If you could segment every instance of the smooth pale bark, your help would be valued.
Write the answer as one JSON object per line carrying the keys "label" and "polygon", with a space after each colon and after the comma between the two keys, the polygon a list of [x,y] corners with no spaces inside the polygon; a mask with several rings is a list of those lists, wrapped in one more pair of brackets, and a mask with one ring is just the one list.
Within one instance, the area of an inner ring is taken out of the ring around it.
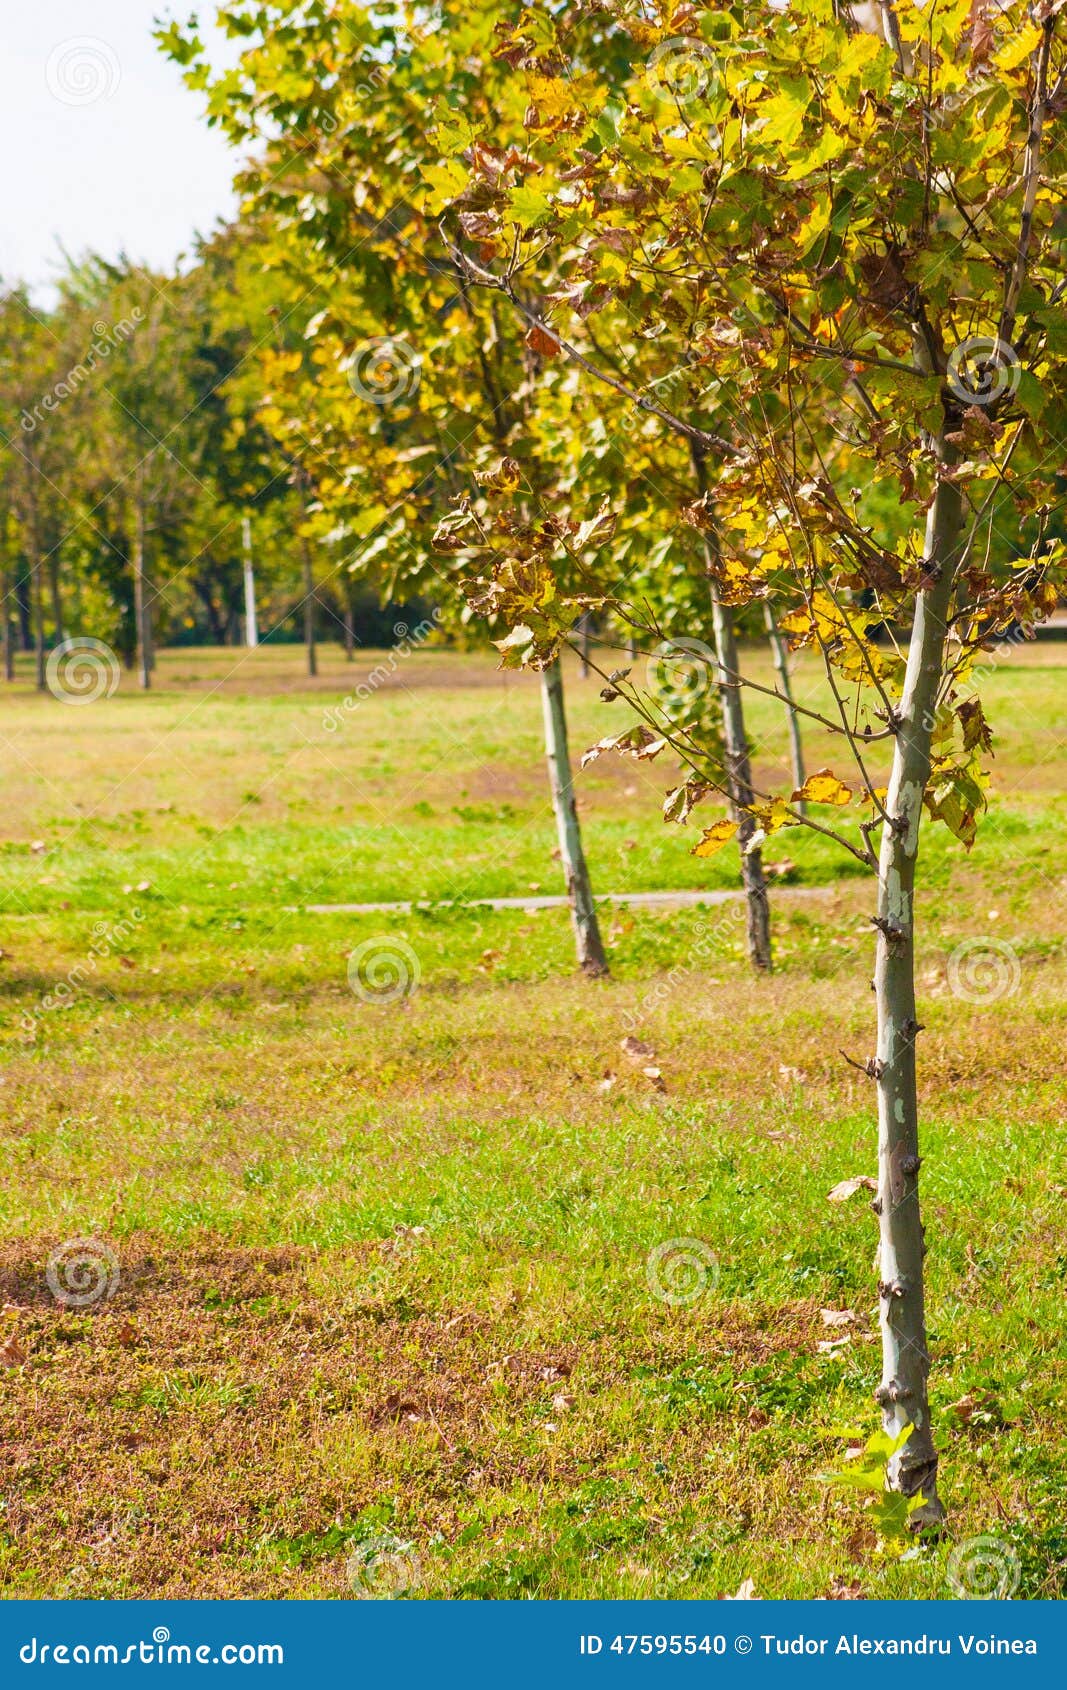
{"label": "smooth pale bark", "polygon": [[151,659],[148,634],[148,611],[146,599],[144,561],[145,524],[143,504],[138,500],[135,508],[133,520],[132,565],[134,596],[134,616],[136,647],[136,664],[139,686],[146,691],[151,687]]}
{"label": "smooth pale bark", "polygon": [[246,515],[242,520],[243,562],[243,576],[245,611],[245,643],[248,648],[253,649],[258,646],[258,634],[255,589],[254,566],[250,518]]}
{"label": "smooth pale bark", "polygon": [[924,1237],[918,1192],[919,1150],[915,1042],[918,1031],[914,977],[914,888],[923,796],[930,773],[932,731],[943,673],[945,639],[963,530],[962,498],[957,484],[942,481],[928,515],[924,555],[936,580],[917,596],[886,805],[890,821],[883,825],[879,865],[875,984],[878,1030],[875,1070],[878,1091],[879,1147],[878,1193],[874,1205],[880,1225],[880,1299],[883,1365],[882,1381],[876,1393],[887,1432],[896,1437],[909,1425],[915,1427],[906,1445],[890,1466],[892,1487],[911,1497],[921,1492],[926,1502],[911,1518],[917,1528],[936,1524],[944,1515],[936,1490],[937,1458],[932,1435],[927,1386],[929,1366],[924,1309]]}
{"label": "smooth pale bark", "polygon": [[772,965],[769,906],[760,848],[747,848],[757,826],[750,807],[755,803],[741,692],[737,679],[740,671],[732,610],[722,602],[714,576],[709,575],[718,682],[723,720],[724,749],[731,810],[738,827],[742,876],[747,908],[747,937],[750,960],[757,970],[768,971]]}
{"label": "smooth pale bark", "polygon": [[[778,689],[785,699],[790,745],[791,771],[795,790],[803,786],[805,779],[805,769],[798,713],[794,703],[786,649],[770,601],[764,601],[765,623],[778,680]],[[798,800],[794,808],[801,814],[806,814],[806,804],[804,800]]]}
{"label": "smooth pale bark", "polygon": [[569,753],[561,666],[557,660],[541,673],[546,755],[561,858],[570,900],[579,963],[583,971],[592,976],[604,976],[608,971],[576,809],[572,771]]}

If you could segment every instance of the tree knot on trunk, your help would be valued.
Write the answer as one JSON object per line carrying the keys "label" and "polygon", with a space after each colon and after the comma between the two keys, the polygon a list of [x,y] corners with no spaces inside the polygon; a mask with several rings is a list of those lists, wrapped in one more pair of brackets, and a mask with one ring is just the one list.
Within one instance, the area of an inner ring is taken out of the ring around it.
{"label": "tree knot on trunk", "polygon": [[907,1041],[912,1042],[918,1034],[925,1030],[925,1026],[912,1017],[908,1017],[904,1022],[902,1028],[902,1032],[904,1037]]}
{"label": "tree knot on trunk", "polygon": [[919,1155],[912,1153],[902,1157],[900,1163],[901,1172],[906,1175],[917,1175],[923,1162]]}
{"label": "tree knot on trunk", "polygon": [[892,1281],[880,1281],[878,1289],[880,1297],[888,1301],[902,1298],[906,1295],[907,1289],[906,1285],[900,1278]]}
{"label": "tree knot on trunk", "polygon": [[883,936],[890,947],[899,947],[905,945],[908,936],[906,930],[887,918],[875,915],[871,918],[872,924]]}
{"label": "tree knot on trunk", "polygon": [[884,1409],[908,1400],[914,1395],[912,1389],[897,1379],[893,1378],[886,1382],[881,1383],[875,1390],[873,1394],[874,1401]]}
{"label": "tree knot on trunk", "polygon": [[885,1064],[876,1057],[870,1057],[864,1062],[860,1062],[850,1056],[844,1051],[840,1049],[840,1053],[848,1064],[867,1076],[877,1081],[883,1077],[885,1070]]}

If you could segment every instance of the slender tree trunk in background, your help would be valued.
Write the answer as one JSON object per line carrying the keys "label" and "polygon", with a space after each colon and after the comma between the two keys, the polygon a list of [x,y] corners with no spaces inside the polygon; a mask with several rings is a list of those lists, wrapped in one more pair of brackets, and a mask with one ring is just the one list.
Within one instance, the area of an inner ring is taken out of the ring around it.
{"label": "slender tree trunk in background", "polygon": [[628,644],[628,655],[631,662],[636,661],[638,654],[638,640],[636,630],[631,630],[629,635]]}
{"label": "slender tree trunk in background", "polygon": [[[771,603],[767,599],[764,603],[765,622],[778,679],[778,689],[785,698],[790,744],[791,767],[794,789],[802,787],[805,780],[804,758],[798,713],[794,703],[786,647],[779,630]],[[800,799],[795,807],[799,813],[806,814],[806,802]]]}
{"label": "slender tree trunk in background", "polygon": [[52,612],[56,645],[63,643],[64,632],[60,572],[60,555],[57,548],[52,550],[48,559],[49,581],[52,605]]}
{"label": "slender tree trunk in background", "polygon": [[46,691],[46,673],[42,569],[35,538],[31,568],[31,589],[33,613],[36,686],[38,691]]}
{"label": "slender tree trunk in background", "polygon": [[2,596],[2,640],[4,677],[6,681],[14,680],[14,655],[9,598],[10,576],[5,568],[0,576],[0,596]]}
{"label": "slender tree trunk in background", "polygon": [[144,515],[142,502],[138,500],[134,511],[132,551],[132,561],[134,596],[134,616],[136,647],[136,666],[140,688],[147,690],[151,688],[151,665],[146,635],[147,631],[144,568]]}
{"label": "slender tree trunk in background", "polygon": [[561,664],[557,660],[544,670],[541,677],[546,755],[560,850],[572,912],[579,965],[590,976],[604,976],[608,971],[576,809],[567,733]]}
{"label": "slender tree trunk in background", "polygon": [[343,643],[347,662],[353,662],[355,646],[353,610],[349,585],[346,583],[343,589],[344,596],[343,605]]}
{"label": "slender tree trunk in background", "polygon": [[[732,816],[738,827],[742,880],[747,906],[747,939],[750,962],[759,971],[770,971],[772,964],[769,904],[760,848],[747,849],[757,826],[750,810],[755,801],[740,682],[740,671],[732,609],[722,602],[717,580],[715,547],[711,535],[704,534],[704,548],[712,609],[718,689],[722,713],[726,771]],[[696,448],[692,450],[692,459],[698,490],[702,496],[708,491],[704,459]]]}
{"label": "slender tree trunk in background", "polygon": [[255,589],[254,564],[250,516],[245,515],[242,520],[243,566],[243,577],[245,612],[245,644],[250,650],[258,647],[258,630]]}
{"label": "slender tree trunk in background", "polygon": [[21,646],[23,653],[30,653],[33,649],[32,616],[30,600],[30,586],[29,563],[27,558],[24,567],[16,567],[15,591]]}
{"label": "slender tree trunk in background", "polygon": [[769,906],[760,848],[748,849],[748,844],[756,830],[756,822],[750,812],[755,801],[740,686],[737,682],[739,664],[732,610],[722,602],[714,576],[709,576],[712,604],[715,647],[723,722],[726,763],[732,813],[738,825],[742,878],[747,904],[747,937],[750,960],[757,970],[768,971],[772,966]]}
{"label": "slender tree trunk in background", "polygon": [[915,1041],[918,1031],[914,975],[914,888],[923,796],[929,778],[931,737],[943,673],[945,639],[963,527],[962,495],[956,483],[941,481],[928,514],[924,555],[936,584],[917,595],[886,806],[890,822],[883,825],[879,863],[876,973],[879,1172],[876,1205],[880,1229],[880,1295],[883,1371],[877,1394],[886,1431],[896,1437],[910,1424],[915,1429],[890,1468],[890,1484],[906,1495],[923,1494],[926,1504],[911,1517],[916,1526],[935,1524],[944,1514],[936,1490],[937,1458],[932,1435],[927,1386],[929,1368],[924,1307],[924,1238],[918,1190],[919,1152]]}
{"label": "slender tree trunk in background", "polygon": [[578,637],[577,644],[580,677],[584,679],[588,677],[590,670],[589,660],[592,628],[590,614],[586,612],[578,619],[577,630]]}
{"label": "slender tree trunk in background", "polygon": [[306,535],[301,534],[301,540],[303,575],[303,616],[304,638],[307,662],[307,672],[310,677],[315,677],[318,671],[317,660],[315,626],[315,604],[314,583],[310,549]]}

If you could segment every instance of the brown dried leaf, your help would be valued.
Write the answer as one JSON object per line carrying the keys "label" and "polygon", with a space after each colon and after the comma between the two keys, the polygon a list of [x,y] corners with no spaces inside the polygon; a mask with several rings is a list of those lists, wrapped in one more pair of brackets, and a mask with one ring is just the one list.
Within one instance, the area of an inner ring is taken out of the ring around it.
{"label": "brown dried leaf", "polygon": [[654,1058],[656,1054],[654,1047],[646,1042],[628,1034],[620,1041],[620,1048],[627,1057],[635,1061]]}
{"label": "brown dried leaf", "polygon": [[878,1182],[870,1176],[853,1176],[838,1183],[827,1195],[829,1201],[837,1203],[844,1202],[862,1189],[876,1191]]}

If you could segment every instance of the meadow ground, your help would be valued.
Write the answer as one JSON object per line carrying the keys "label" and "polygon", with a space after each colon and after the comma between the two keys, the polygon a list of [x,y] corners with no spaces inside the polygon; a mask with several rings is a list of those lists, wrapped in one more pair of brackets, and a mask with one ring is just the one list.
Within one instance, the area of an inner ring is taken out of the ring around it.
{"label": "meadow ground", "polygon": [[[8,1595],[331,1596],[394,1590],[429,1597],[720,1596],[751,1577],[760,1596],[946,1596],[952,1548],[989,1534],[1030,1598],[1067,1590],[1065,1004],[1067,646],[1040,644],[998,663],[985,691],[997,738],[993,807],[970,857],[944,833],[926,830],[920,908],[921,1068],[934,1396],[951,1535],[922,1549],[880,1545],[858,1500],[829,1491],[819,1474],[842,1459],[842,1426],[874,1430],[878,1350],[870,1193],[828,1202],[839,1182],[875,1169],[871,1084],[842,1058],[871,1052],[871,888],[858,866],[811,837],[776,836],[790,886],[773,904],[778,968],[769,981],[749,977],[736,907],[605,912],[612,978],[576,977],[566,913],[469,909],[464,899],[560,889],[541,761],[537,683],[498,674],[489,658],[422,650],[353,708],[337,708],[379,660],[326,650],[319,680],[302,680],[298,650],[162,652],[151,696],[131,685],[83,709],[34,696],[26,673],[0,697],[3,1133],[0,1575]],[[603,758],[580,777],[581,815],[598,890],[732,886],[736,851],[701,863],[657,812],[672,770]],[[83,1237],[112,1253],[113,1294],[85,1308],[57,1303],[45,1271],[57,1247]],[[366,940],[415,956],[418,990],[380,1006],[349,988],[348,956]],[[649,1254],[673,1240],[696,1241],[703,1294],[674,1305],[653,1294]],[[568,677],[574,750],[625,724],[591,680]],[[781,772],[785,736],[776,704],[751,707],[761,773]],[[309,903],[459,899],[411,916],[310,914]],[[949,960],[971,938],[1001,946],[963,992]],[[818,698],[814,672],[799,668],[800,696]],[[832,759],[809,733],[810,767]],[[656,1052],[628,1058],[627,1035]]]}

